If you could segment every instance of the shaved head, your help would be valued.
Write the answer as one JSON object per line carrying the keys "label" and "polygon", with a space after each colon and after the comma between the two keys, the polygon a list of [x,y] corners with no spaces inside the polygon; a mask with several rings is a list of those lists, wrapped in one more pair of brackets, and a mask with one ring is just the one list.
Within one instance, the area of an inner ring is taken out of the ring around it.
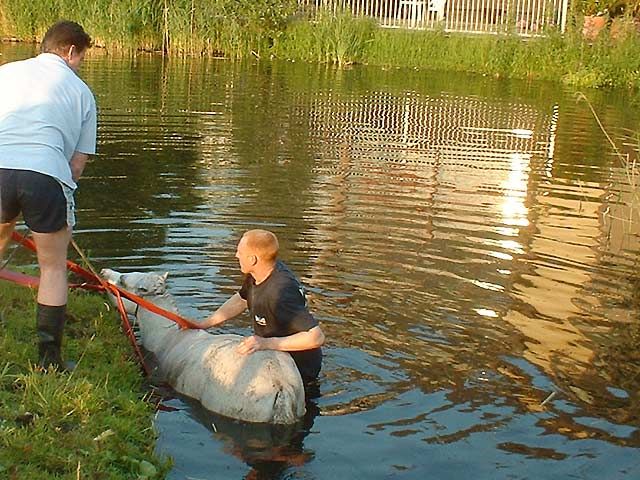
{"label": "shaved head", "polygon": [[269,231],[260,229],[254,229],[244,233],[241,239],[244,242],[247,249],[262,259],[268,262],[273,262],[277,257],[279,247],[279,243],[276,235]]}

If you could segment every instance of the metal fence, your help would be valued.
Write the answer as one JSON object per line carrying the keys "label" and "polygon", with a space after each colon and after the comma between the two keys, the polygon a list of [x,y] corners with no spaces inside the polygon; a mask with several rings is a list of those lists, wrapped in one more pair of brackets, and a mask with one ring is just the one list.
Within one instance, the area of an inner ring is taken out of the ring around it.
{"label": "metal fence", "polygon": [[392,28],[425,29],[439,29],[449,32],[484,33],[508,33],[529,36],[543,35],[552,30],[565,32],[568,0],[299,0],[300,8],[312,16],[317,16],[323,11],[334,13],[341,11],[348,11],[354,15],[372,18],[376,20],[381,27]]}

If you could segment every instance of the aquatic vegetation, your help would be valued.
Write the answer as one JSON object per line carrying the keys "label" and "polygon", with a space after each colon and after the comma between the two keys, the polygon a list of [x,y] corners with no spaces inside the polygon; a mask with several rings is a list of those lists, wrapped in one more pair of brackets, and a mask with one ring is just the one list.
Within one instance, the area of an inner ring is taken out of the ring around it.
{"label": "aquatic vegetation", "polygon": [[637,59],[640,54],[640,37],[634,35],[615,41],[605,36],[593,44],[586,43],[579,33],[573,30],[564,35],[553,33],[545,37],[525,39],[514,35],[491,36],[474,36],[425,31],[421,32],[386,30],[378,29],[374,34],[363,56],[365,64],[470,72],[498,77],[525,78],[561,81],[567,84],[583,87],[620,87],[636,89],[640,86],[638,73],[640,66]]}
{"label": "aquatic vegetation", "polygon": [[0,35],[34,41],[40,39],[50,24],[63,17],[79,21],[93,37],[97,45],[110,49],[125,50],[155,50],[177,54],[218,55],[241,57],[252,53],[257,55],[273,43],[273,37],[283,30],[286,19],[294,12],[297,4],[296,0],[214,0],[203,2],[192,0],[114,0],[104,0],[68,2],[58,0],[36,3],[23,0],[0,0]]}
{"label": "aquatic vegetation", "polygon": [[273,43],[278,35],[284,30],[287,19],[295,12],[298,3],[294,0],[225,0],[198,2],[191,0],[165,0],[162,6],[162,35],[166,51],[182,54],[209,55],[222,55],[234,58],[239,58],[250,55],[261,56]]}
{"label": "aquatic vegetation", "polygon": [[102,295],[74,292],[70,296],[64,351],[66,357],[79,360],[78,367],[72,374],[39,373],[29,364],[36,356],[34,317],[35,292],[3,281],[0,285],[0,314],[2,325],[0,332],[0,348],[3,352],[0,368],[0,477],[21,479],[86,478],[137,478],[145,472],[165,472],[169,466],[153,456],[155,435],[152,429],[153,406],[146,400],[139,368],[131,358],[131,351],[124,335],[119,332],[119,322],[114,312],[110,312]]}
{"label": "aquatic vegetation", "polygon": [[480,35],[452,34],[441,31],[417,31],[379,28],[372,20],[353,16],[347,11],[321,11],[312,22],[303,12],[293,16],[295,9],[290,2],[280,15],[263,22],[248,20],[261,6],[246,6],[241,2],[233,10],[205,3],[195,8],[188,7],[192,2],[169,2],[166,25],[167,51],[180,54],[221,55],[238,58],[250,55],[299,61],[327,63],[342,66],[355,63],[385,66],[473,72],[498,77],[529,78],[559,81],[578,87],[618,87],[636,89],[640,86],[640,38],[633,22],[620,20],[615,35],[602,35],[594,42],[587,42],[583,36],[576,20],[563,35],[553,30],[543,37],[525,39],[516,35]]}
{"label": "aquatic vegetation", "polygon": [[91,34],[96,45],[112,48],[129,48],[134,45],[138,48],[153,48],[158,40],[158,27],[160,19],[157,2],[153,0],[129,1],[120,1],[98,0],[90,2],[66,2],[59,0],[52,0],[45,2],[31,2],[24,0],[0,0],[0,31],[5,36],[10,36],[25,40],[35,41],[41,38],[50,24],[61,18],[75,19],[81,22]]}
{"label": "aquatic vegetation", "polygon": [[333,64],[340,66],[356,63],[393,67],[463,71],[498,77],[543,79],[557,81],[581,88],[619,87],[636,90],[640,87],[640,37],[634,17],[616,17],[608,29],[593,41],[585,40],[581,30],[581,14],[571,17],[565,34],[550,30],[545,37],[525,38],[510,34],[490,35],[453,34],[442,31],[418,31],[379,28],[373,20],[353,16],[347,11],[323,11],[311,17],[298,10],[297,0],[212,0],[201,2],[193,0],[117,0],[32,2],[25,0],[0,0],[0,36],[33,41],[39,39],[50,24],[59,18],[78,19],[94,37],[96,44],[109,50],[152,50],[179,56],[187,55],[270,58]]}
{"label": "aquatic vegetation", "polygon": [[273,54],[277,57],[295,60],[312,61],[336,64],[340,66],[364,61],[367,45],[372,39],[376,26],[374,20],[354,17],[348,11],[334,12],[323,10],[318,17],[318,21],[312,22],[300,19],[289,24],[278,42],[273,49]]}
{"label": "aquatic vegetation", "polygon": [[[605,136],[624,174],[624,184],[628,193],[626,199],[622,199],[624,192],[619,191],[618,196],[622,203],[625,204],[628,210],[628,215],[621,220],[626,221],[629,226],[632,224],[640,224],[640,165],[638,161],[640,154],[640,132],[635,132],[635,138],[631,139],[634,147],[632,153],[626,153],[622,151],[617,142],[613,140],[593,106],[582,92],[577,93],[578,100],[586,102],[600,129]],[[605,211],[605,219],[607,214]]]}

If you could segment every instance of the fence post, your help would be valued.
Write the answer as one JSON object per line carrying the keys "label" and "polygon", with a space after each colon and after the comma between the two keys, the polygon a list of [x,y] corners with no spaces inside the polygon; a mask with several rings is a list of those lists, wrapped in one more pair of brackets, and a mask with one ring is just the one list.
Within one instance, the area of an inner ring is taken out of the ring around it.
{"label": "fence post", "polygon": [[567,18],[568,4],[568,0],[562,0],[561,24],[561,33],[565,34]]}

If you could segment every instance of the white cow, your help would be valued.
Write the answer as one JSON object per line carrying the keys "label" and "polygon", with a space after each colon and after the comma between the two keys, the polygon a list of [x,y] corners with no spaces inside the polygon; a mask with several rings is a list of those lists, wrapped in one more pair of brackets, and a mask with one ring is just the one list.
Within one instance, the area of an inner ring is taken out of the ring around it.
{"label": "white cow", "polygon": [[[246,355],[237,353],[236,348],[243,337],[230,334],[212,334],[204,330],[186,329],[181,330],[174,322],[125,300],[128,313],[136,315],[142,346],[156,356],[161,376],[177,391],[201,402],[206,409],[225,416],[249,422],[283,424],[293,424],[305,414],[305,392],[300,374],[291,356],[284,352],[265,350]],[[162,308],[177,313],[177,307],[173,298],[166,290],[166,276],[153,273],[121,273],[105,268],[101,273],[106,280],[130,292],[140,296]]]}

